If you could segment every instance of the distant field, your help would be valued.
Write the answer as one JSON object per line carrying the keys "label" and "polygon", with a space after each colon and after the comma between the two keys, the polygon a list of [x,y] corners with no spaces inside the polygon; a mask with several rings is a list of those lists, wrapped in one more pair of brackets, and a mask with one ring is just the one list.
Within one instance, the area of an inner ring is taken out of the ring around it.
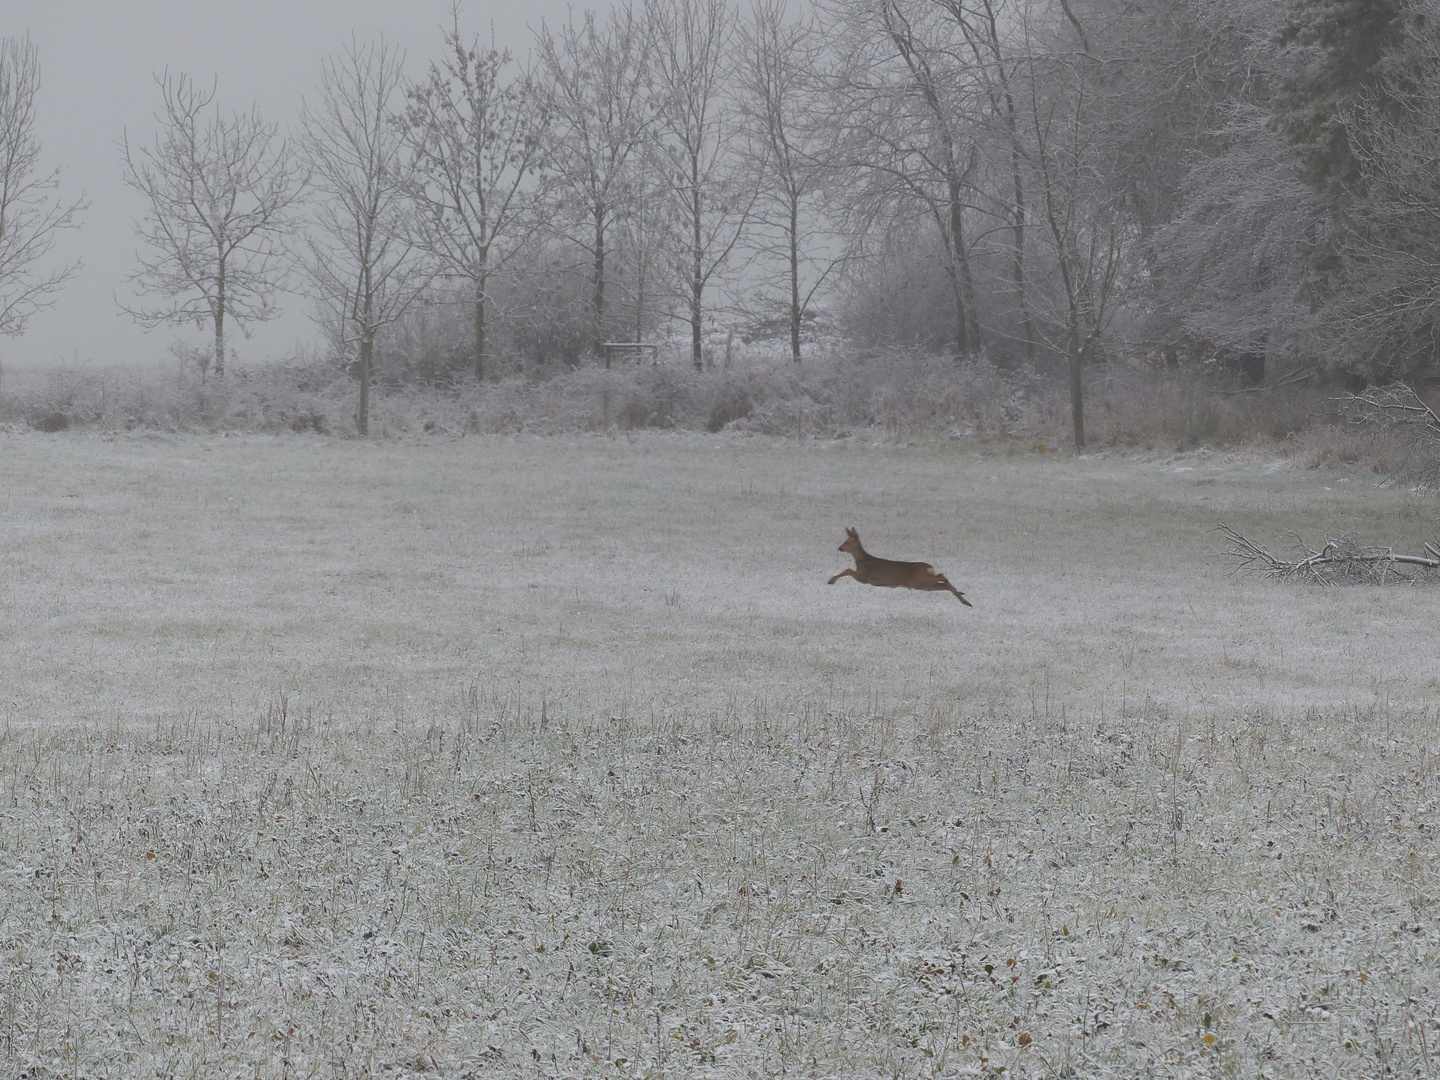
{"label": "distant field", "polygon": [[[691,436],[434,438],[372,443],[314,438],[65,435],[0,437],[0,1058],[36,1076],[695,1075],[1426,1075],[1440,1046],[1440,879],[1435,588],[1282,586],[1230,575],[1214,525],[1223,520],[1275,548],[1337,530],[1415,550],[1436,532],[1436,497],[1374,487],[1374,479],[1235,456],[1073,458],[942,441],[912,446]],[[851,561],[836,550],[848,524],[881,556],[934,562],[973,600],[824,582]]]}

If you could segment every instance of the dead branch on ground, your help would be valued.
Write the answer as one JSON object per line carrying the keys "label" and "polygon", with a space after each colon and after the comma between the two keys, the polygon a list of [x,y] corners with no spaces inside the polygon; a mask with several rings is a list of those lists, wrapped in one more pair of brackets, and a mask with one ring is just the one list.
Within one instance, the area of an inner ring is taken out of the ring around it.
{"label": "dead branch on ground", "polygon": [[[1325,585],[1350,584],[1413,584],[1420,580],[1436,580],[1440,569],[1440,547],[1430,541],[1425,544],[1428,556],[1397,554],[1392,548],[1363,545],[1351,534],[1330,538],[1321,550],[1310,549],[1296,533],[1291,533],[1300,553],[1298,558],[1288,560],[1274,556],[1262,545],[1222,522],[1217,528],[1231,545],[1224,554],[1237,560],[1235,572],[1250,572],[1276,578],[1306,580]],[[1411,566],[1421,568],[1416,572],[1408,573],[1401,568]]]}

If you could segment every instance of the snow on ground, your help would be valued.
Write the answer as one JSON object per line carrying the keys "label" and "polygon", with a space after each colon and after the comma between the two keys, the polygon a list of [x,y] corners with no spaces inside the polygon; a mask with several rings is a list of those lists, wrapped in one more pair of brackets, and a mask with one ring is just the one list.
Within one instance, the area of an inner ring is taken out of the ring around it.
{"label": "snow on ground", "polygon": [[[0,438],[0,1056],[29,1076],[694,1075],[1426,1076],[1437,1027],[1436,707],[1440,676],[1426,652],[1433,588],[1294,588],[1230,576],[1211,528],[1221,519],[1270,544],[1341,528],[1402,548],[1430,535],[1434,500],[1334,473],[1272,469],[1264,460],[1038,456],[967,444],[802,443],[731,437],[447,438],[390,441],[65,435]],[[850,561],[835,549],[852,524],[875,554],[935,562],[975,603],[824,581]]]}

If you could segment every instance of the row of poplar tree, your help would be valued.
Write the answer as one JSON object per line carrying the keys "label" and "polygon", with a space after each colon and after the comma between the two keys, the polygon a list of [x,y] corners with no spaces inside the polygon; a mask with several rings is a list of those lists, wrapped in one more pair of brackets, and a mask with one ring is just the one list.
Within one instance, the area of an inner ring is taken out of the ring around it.
{"label": "row of poplar tree", "polygon": [[[465,366],[484,379],[495,332],[527,297],[563,294],[588,350],[611,338],[639,340],[664,318],[684,325],[698,367],[711,304],[741,296],[785,331],[797,362],[807,309],[823,295],[845,310],[852,334],[1015,360],[1057,359],[1070,380],[1077,442],[1083,442],[1083,369],[1116,348],[1223,350],[1335,367],[1371,378],[1434,374],[1440,297],[1440,0],[816,0],[804,7],[777,0],[619,0],[604,16],[586,12],[538,30],[523,60],[462,30],[459,7],[424,78],[407,78],[402,55],[386,43],[357,41],[322,65],[318,91],[288,134],[256,113],[221,110],[214,91],[181,74],[158,79],[164,102],[153,142],[124,142],[124,178],[148,200],[133,315],[146,323],[194,321],[214,329],[213,368],[223,375],[227,326],[271,317],[284,290],[308,294],[341,353],[359,363],[362,431],[376,343],[419,302],[443,301],[466,310]],[[26,119],[39,72],[28,42],[6,41],[0,53],[7,161],[33,180],[29,219],[0,230],[0,331],[14,332],[65,276],[27,271],[51,231],[74,224],[78,205],[47,204]],[[563,275],[570,287],[547,291],[545,275]]]}

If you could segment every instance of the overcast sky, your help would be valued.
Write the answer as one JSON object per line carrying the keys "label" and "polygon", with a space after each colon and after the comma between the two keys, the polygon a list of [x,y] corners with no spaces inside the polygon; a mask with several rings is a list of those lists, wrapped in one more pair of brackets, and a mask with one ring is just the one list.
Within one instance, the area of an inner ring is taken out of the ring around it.
{"label": "overcast sky", "polygon": [[[203,86],[218,79],[217,103],[227,111],[258,105],[264,117],[292,127],[304,96],[313,98],[323,57],[339,52],[353,33],[363,40],[381,37],[405,50],[412,74],[419,74],[439,51],[442,26],[448,22],[449,0],[137,0],[4,0],[0,5],[0,35],[28,37],[38,49],[42,78],[36,120],[45,169],[61,166],[61,197],[72,198],[83,190],[92,203],[79,228],[63,236],[52,259],[82,258],[85,267],[66,285],[53,308],[32,318],[25,336],[0,339],[0,361],[26,366],[57,363],[138,364],[168,358],[167,349],[178,336],[199,342],[206,336],[194,328],[163,327],[146,333],[116,308],[115,297],[131,295],[125,278],[134,267],[138,241],[132,225],[144,212],[143,200],[122,183],[119,143],[127,128],[133,143],[153,140],[161,97],[153,76],[166,70],[187,73]],[[522,55],[530,47],[529,25],[565,18],[565,0],[528,0],[524,4],[464,0],[462,30],[485,31],[493,24],[497,43]],[[302,297],[288,296],[280,319],[254,328],[253,338],[233,340],[241,366],[289,355],[298,342],[314,342],[316,334]],[[577,10],[609,6],[598,0],[574,5]]]}

